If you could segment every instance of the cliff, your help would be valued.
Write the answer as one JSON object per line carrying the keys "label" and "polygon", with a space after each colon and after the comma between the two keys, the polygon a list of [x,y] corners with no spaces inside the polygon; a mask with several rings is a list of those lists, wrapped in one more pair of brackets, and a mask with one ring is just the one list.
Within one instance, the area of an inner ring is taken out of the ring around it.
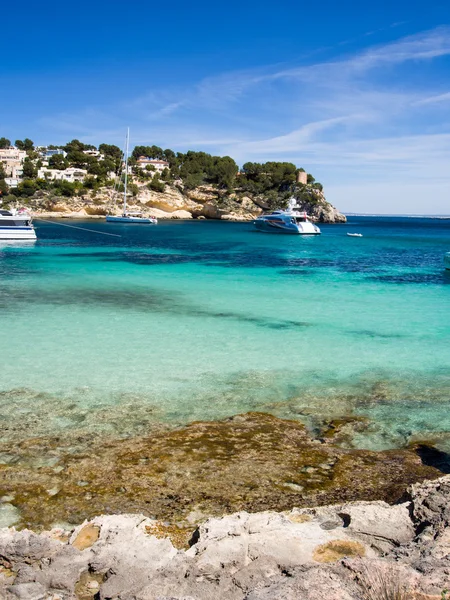
{"label": "cliff", "polygon": [[300,600],[377,600],[384,598],[403,600],[447,600],[450,569],[450,476],[411,486],[403,502],[392,506],[382,502],[356,502],[278,512],[238,513],[218,518],[210,518],[189,534],[180,527],[135,514],[98,516],[71,530],[61,527],[39,534],[26,530],[4,529],[0,531],[0,597],[5,600],[206,600]]}
{"label": "cliff", "polygon": [[[134,196],[129,194],[127,201],[129,210],[141,211],[145,215],[152,215],[160,219],[182,219],[199,218],[244,221],[252,220],[271,207],[264,197],[236,192],[228,194],[211,185],[203,185],[189,191],[183,190],[181,186],[166,185],[163,192],[151,191],[144,183],[136,186]],[[103,216],[108,213],[120,214],[122,208],[121,199],[118,195],[116,202],[112,202],[112,192],[106,188],[102,188],[96,192],[84,190],[83,194],[69,198],[52,195],[47,192],[39,191],[28,202],[35,216],[71,217],[80,218]],[[298,199],[300,210],[306,211],[316,222],[341,223],[346,221],[346,217],[328,202],[322,192],[314,189],[306,201]]]}

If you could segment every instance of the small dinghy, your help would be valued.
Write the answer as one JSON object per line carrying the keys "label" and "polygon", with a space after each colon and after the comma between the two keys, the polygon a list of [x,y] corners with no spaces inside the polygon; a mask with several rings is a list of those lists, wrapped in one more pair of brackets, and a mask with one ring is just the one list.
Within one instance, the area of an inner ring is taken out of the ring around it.
{"label": "small dinghy", "polygon": [[354,237],[362,237],[364,236],[360,233],[347,233],[347,236]]}

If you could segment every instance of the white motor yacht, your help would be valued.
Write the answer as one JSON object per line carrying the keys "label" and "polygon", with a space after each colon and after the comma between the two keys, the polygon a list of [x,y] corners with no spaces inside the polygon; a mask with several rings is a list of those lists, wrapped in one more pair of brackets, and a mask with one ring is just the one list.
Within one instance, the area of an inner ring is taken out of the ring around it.
{"label": "white motor yacht", "polygon": [[37,240],[34,227],[32,224],[32,216],[24,209],[17,210],[13,209],[10,210],[0,209],[0,240]]}
{"label": "white motor yacht", "polygon": [[295,210],[296,206],[296,201],[293,197],[289,203],[287,210],[275,210],[268,214],[261,215],[254,222],[255,227],[260,231],[275,233],[281,233],[307,235],[317,235],[321,234],[319,227],[312,223],[305,212],[299,212]]}

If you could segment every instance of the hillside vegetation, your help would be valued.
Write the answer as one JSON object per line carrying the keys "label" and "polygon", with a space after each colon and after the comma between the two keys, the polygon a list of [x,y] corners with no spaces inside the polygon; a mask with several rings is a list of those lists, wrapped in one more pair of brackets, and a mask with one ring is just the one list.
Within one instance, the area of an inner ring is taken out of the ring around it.
{"label": "hillside vegetation", "polygon": [[[252,218],[263,210],[286,207],[289,197],[295,196],[300,206],[311,213],[318,220],[345,220],[335,209],[332,217],[329,204],[325,199],[322,185],[310,174],[288,162],[245,163],[241,170],[230,156],[215,156],[199,151],[178,152],[154,146],[135,146],[129,159],[130,173],[128,179],[129,204],[151,212],[153,208],[160,213],[189,212],[192,217],[226,218]],[[15,187],[6,185],[6,174],[0,162],[0,189],[4,205],[18,202],[29,206],[35,210],[57,211],[65,207],[69,211],[83,211],[87,214],[103,214],[112,210],[113,191],[123,192],[123,153],[118,146],[102,143],[98,148],[75,139],[61,147],[35,148],[31,140],[16,140],[15,147],[27,152],[23,165],[23,178]],[[63,171],[69,168],[78,168],[86,171],[81,181],[53,180],[48,176],[38,178],[38,170],[42,167]],[[167,162],[167,167],[159,173],[151,164],[143,166],[138,162],[140,157]],[[45,158],[45,150],[59,150],[65,152]],[[0,138],[0,147],[9,147],[10,141],[5,138]],[[298,182],[298,175],[303,172],[302,183]]]}

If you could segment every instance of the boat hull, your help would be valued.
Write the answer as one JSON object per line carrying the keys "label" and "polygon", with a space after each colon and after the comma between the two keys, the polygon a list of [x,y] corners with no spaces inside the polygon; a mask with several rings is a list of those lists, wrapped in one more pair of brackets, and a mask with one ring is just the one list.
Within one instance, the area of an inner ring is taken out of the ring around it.
{"label": "boat hull", "polygon": [[13,226],[10,227],[6,226],[0,226],[0,240],[35,240],[37,239],[34,227],[30,227],[24,226],[25,227]]}
{"label": "boat hull", "polygon": [[143,218],[137,217],[128,217],[118,216],[106,215],[106,222],[126,223],[141,224],[157,224],[157,220],[149,218],[141,217]]}
{"label": "boat hull", "polygon": [[259,231],[270,233],[298,235],[309,235],[313,236],[321,234],[320,230],[311,223],[304,223],[305,226],[288,223],[273,222],[268,220],[259,219],[254,222],[255,228]]}

